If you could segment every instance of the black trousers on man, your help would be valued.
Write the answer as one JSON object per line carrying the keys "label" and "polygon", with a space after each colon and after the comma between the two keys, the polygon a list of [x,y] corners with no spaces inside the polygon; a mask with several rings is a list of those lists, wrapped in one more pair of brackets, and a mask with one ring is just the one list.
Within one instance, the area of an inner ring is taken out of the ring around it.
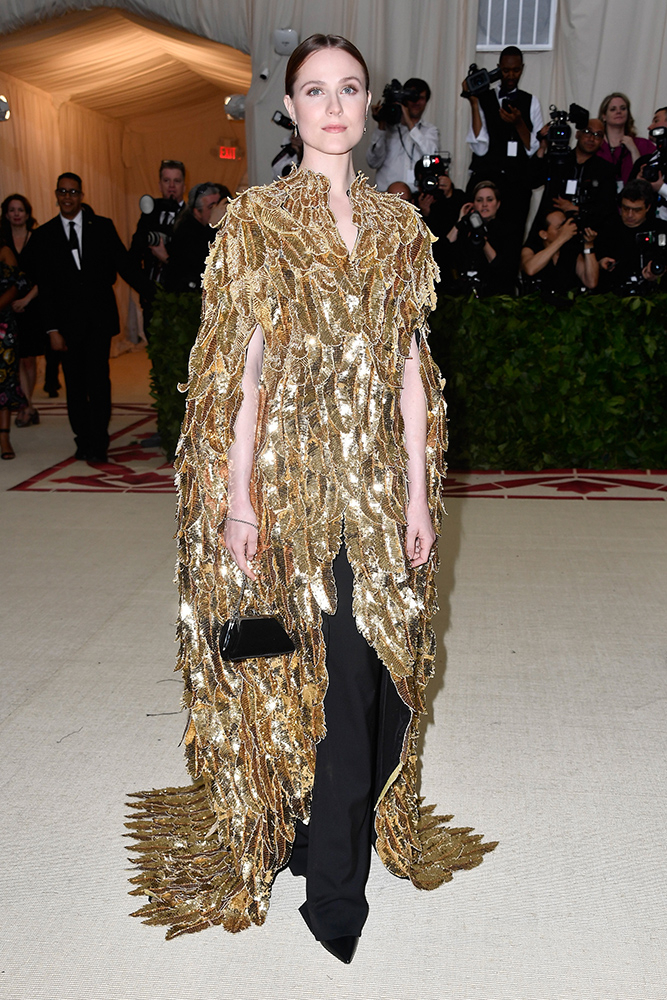
{"label": "black trousers on man", "polygon": [[[410,713],[399,698],[388,672],[375,652],[358,630],[352,613],[353,574],[343,546],[332,565],[339,599],[335,615],[322,615],[329,681],[324,703],[327,734],[318,747],[309,825],[298,822],[295,842],[289,866],[294,875],[306,875],[306,901],[300,911],[317,940],[328,940],[348,936],[359,936],[368,914],[365,887],[369,873],[374,830],[374,804],[388,775],[395,766]],[[385,726],[386,716],[391,716],[391,725]]]}
{"label": "black trousers on man", "polygon": [[109,369],[109,359],[110,341],[108,337],[96,335],[94,331],[88,331],[89,335],[67,336],[67,350],[62,355],[67,395],[68,418],[75,436],[78,457],[92,459],[106,460],[109,441],[108,429],[111,413],[111,387]]}

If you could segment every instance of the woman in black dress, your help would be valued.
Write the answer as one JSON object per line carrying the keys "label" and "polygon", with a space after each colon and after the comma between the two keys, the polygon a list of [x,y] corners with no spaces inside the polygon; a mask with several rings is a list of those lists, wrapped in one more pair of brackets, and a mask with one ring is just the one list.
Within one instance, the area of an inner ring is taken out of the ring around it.
{"label": "woman in black dress", "polygon": [[21,389],[19,379],[19,362],[16,348],[17,338],[16,316],[12,308],[13,302],[27,291],[28,285],[24,277],[17,268],[15,256],[11,248],[4,243],[0,234],[0,459],[9,461],[15,457],[9,435],[11,412],[25,405],[25,398]]}
{"label": "woman in black dress", "polygon": [[[31,402],[36,379],[36,357],[45,354],[45,336],[38,323],[36,309],[32,304],[38,293],[37,285],[33,285],[28,292],[11,303],[17,319],[17,347],[19,359],[20,384],[26,401],[17,414],[15,422],[18,428],[40,423],[39,414]],[[26,197],[20,194],[12,194],[2,201],[0,223],[3,240],[12,250],[20,269],[22,262],[22,257],[36,225],[32,212],[32,206]]]}

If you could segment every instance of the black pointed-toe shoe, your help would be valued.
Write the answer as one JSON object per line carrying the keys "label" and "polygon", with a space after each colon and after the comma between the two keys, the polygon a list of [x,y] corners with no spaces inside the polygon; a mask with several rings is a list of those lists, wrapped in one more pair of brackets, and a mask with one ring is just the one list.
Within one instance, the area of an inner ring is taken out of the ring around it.
{"label": "black pointed-toe shoe", "polygon": [[350,964],[355,954],[359,940],[359,936],[346,936],[330,940],[323,940],[319,942],[324,948],[328,952],[345,964]]}

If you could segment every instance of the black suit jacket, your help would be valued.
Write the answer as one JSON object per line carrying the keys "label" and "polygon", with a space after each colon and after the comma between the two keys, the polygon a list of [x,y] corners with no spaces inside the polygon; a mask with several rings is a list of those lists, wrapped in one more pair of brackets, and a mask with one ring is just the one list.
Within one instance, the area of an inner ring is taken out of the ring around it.
{"label": "black suit jacket", "polygon": [[84,337],[110,338],[119,332],[119,317],[113,286],[119,273],[130,284],[141,292],[144,279],[132,266],[126,249],[117,233],[112,220],[84,210],[80,269],[76,268],[60,215],[36,229],[26,247],[25,267],[39,287],[38,301],[44,330],[58,330],[68,343]]}

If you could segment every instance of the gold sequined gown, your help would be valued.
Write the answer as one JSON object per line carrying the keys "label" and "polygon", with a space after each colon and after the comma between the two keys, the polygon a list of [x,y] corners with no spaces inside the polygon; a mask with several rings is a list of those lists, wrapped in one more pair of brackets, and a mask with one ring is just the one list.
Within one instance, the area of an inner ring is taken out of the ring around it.
{"label": "gold sequined gown", "polygon": [[[202,325],[191,355],[186,412],[177,455],[178,510],[179,660],[190,718],[184,742],[192,786],[137,793],[130,829],[138,866],[134,894],[151,898],[135,915],[169,926],[167,937],[220,923],[230,932],[265,922],[274,876],[289,860],[296,819],[307,820],[318,744],[326,734],[323,704],[327,681],[320,613],[333,613],[337,601],[331,565],[343,538],[355,577],[353,609],[357,627],[381,658],[411,715],[399,756],[376,806],[377,852],[388,870],[427,890],[450,880],[455,869],[475,867],[492,847],[468,829],[452,829],[419,799],[416,787],[416,748],[426,686],[433,672],[437,643],[429,621],[436,609],[435,560],[415,571],[405,562],[404,537],[407,482],[400,399],[404,364],[414,332],[420,332],[420,365],[427,408],[427,477],[429,504],[436,529],[441,520],[446,431],[442,381],[426,344],[426,316],[435,303],[432,239],[412,207],[371,187],[360,174],[349,189],[358,239],[349,254],[328,204],[329,180],[303,168],[270,185],[249,190],[230,205],[206,264]],[[219,542],[227,507],[227,456],[241,399],[245,349],[258,323],[265,339],[251,496],[258,520],[261,579],[253,588],[256,608],[279,616],[298,647],[290,658],[224,663],[218,654],[219,625],[229,617],[238,596],[241,574]]]}

